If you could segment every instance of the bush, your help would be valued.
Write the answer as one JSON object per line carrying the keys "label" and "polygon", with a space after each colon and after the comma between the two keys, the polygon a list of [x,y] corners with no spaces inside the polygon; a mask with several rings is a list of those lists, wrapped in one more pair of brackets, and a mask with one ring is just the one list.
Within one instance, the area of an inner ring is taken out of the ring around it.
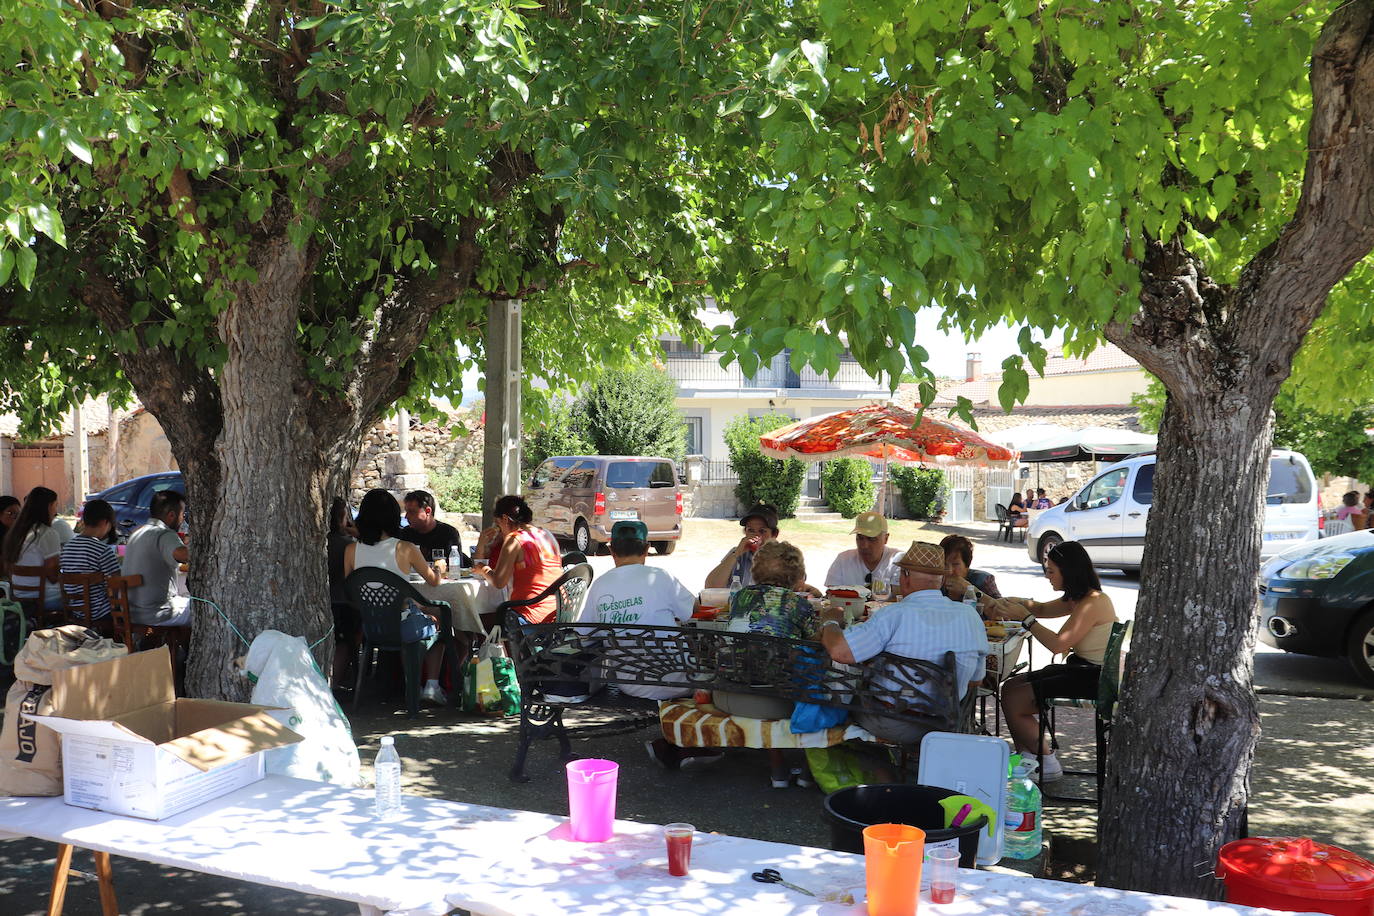
{"label": "bush", "polygon": [[681,412],[675,407],[676,385],[663,369],[643,368],[608,370],[593,382],[573,406],[573,428],[590,442],[595,454],[610,455],[655,456],[680,461],[685,453],[685,423]]}
{"label": "bush", "polygon": [[918,519],[934,519],[943,516],[946,504],[947,484],[944,472],[937,469],[896,466],[889,466],[889,474],[899,490],[908,513]]}
{"label": "bush", "polygon": [[446,473],[431,473],[430,478],[430,488],[440,508],[449,513],[466,513],[481,512],[483,490],[482,471],[480,466],[469,465],[455,468]]}
{"label": "bush", "polygon": [[573,407],[565,402],[550,405],[547,417],[541,426],[526,436],[522,449],[522,464],[526,476],[543,461],[552,456],[596,454],[596,448],[579,428]]}
{"label": "bush", "polygon": [[869,461],[859,458],[841,458],[825,462],[822,466],[820,475],[823,493],[830,507],[847,518],[853,518],[858,514],[873,508],[875,491],[872,481],[872,467]]}
{"label": "bush", "polygon": [[725,426],[724,435],[730,457],[730,465],[740,480],[734,491],[737,499],[747,507],[759,502],[767,503],[776,509],[780,518],[794,518],[805,473],[805,465],[797,459],[780,460],[765,457],[760,450],[759,438],[762,434],[794,422],[793,418],[778,414],[771,414],[756,418],[740,415]]}

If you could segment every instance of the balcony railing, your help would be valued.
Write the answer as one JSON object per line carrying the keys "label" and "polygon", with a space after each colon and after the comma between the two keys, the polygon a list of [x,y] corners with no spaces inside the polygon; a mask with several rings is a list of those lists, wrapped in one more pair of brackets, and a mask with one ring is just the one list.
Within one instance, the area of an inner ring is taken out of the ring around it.
{"label": "balcony railing", "polygon": [[806,366],[799,372],[793,370],[785,354],[779,354],[768,364],[760,367],[752,377],[746,377],[738,364],[721,367],[718,362],[719,354],[704,353],[698,356],[675,354],[667,356],[664,361],[666,370],[680,387],[713,390],[728,390],[757,388],[780,389],[881,391],[886,387],[869,375],[854,361],[842,361],[833,379]]}

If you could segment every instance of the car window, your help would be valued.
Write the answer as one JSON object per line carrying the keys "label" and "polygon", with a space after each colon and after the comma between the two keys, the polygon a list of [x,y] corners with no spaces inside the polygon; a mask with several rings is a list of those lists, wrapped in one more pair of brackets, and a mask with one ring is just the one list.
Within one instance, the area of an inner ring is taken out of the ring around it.
{"label": "car window", "polygon": [[1141,466],[1138,470],[1132,490],[1133,499],[1136,503],[1144,505],[1152,505],[1153,481],[1156,464],[1150,463]]}
{"label": "car window", "polygon": [[1270,476],[1266,501],[1270,504],[1295,503],[1302,504],[1310,501],[1312,497],[1312,478],[1306,467],[1295,458],[1285,457],[1272,457],[1270,461]]}
{"label": "car window", "polygon": [[649,480],[649,486],[657,488],[676,486],[677,480],[672,463],[667,462],[656,462]]}
{"label": "car window", "polygon": [[173,477],[159,477],[149,482],[140,494],[137,505],[142,508],[148,508],[151,504],[151,500],[155,494],[163,490],[172,489],[184,493],[184,488],[180,479]]}
{"label": "car window", "polygon": [[553,461],[547,460],[539,465],[531,479],[530,488],[541,488],[547,485],[555,469],[555,465]]}
{"label": "car window", "polygon": [[1120,468],[1108,472],[1095,480],[1086,488],[1080,500],[1080,505],[1086,509],[1099,508],[1113,504],[1119,499],[1124,491],[1128,468]]}
{"label": "car window", "polygon": [[110,503],[129,503],[143,486],[143,482],[129,482],[108,490],[101,498]]}
{"label": "car window", "polygon": [[621,489],[648,488],[657,463],[641,461],[619,461],[608,464],[606,472],[606,487],[614,489]]}
{"label": "car window", "polygon": [[578,461],[563,474],[563,485],[568,488],[581,489],[587,489],[593,487],[596,470],[596,465],[593,461]]}

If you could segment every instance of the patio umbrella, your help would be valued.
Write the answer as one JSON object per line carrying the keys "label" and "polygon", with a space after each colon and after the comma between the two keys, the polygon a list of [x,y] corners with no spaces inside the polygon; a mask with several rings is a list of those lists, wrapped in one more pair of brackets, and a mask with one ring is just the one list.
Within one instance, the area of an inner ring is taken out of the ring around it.
{"label": "patio umbrella", "polygon": [[1020,461],[1024,463],[1085,461],[1115,461],[1137,453],[1151,451],[1156,447],[1156,436],[1126,430],[1102,427],[1088,427],[1022,444]]}
{"label": "patio umbrella", "polygon": [[934,418],[923,417],[918,424],[915,412],[893,405],[872,405],[836,412],[800,421],[760,436],[761,451],[768,457],[817,461],[841,457],[864,457],[883,460],[883,489],[886,494],[888,461],[909,465],[924,464],[991,467],[1008,465],[1015,457],[1015,452],[985,439],[972,431]]}

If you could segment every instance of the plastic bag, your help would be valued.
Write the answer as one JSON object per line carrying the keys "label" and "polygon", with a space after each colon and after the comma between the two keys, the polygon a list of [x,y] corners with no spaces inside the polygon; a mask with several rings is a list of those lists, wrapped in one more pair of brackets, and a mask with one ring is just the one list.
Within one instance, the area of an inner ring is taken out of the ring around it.
{"label": "plastic bag", "polygon": [[49,715],[54,714],[51,692],[54,671],[114,659],[127,655],[126,647],[78,625],[33,631],[13,662],[17,681],[9,688],[6,700],[3,729],[0,733],[0,795],[33,796],[63,795],[63,778],[60,737],[50,729],[28,720],[24,714]]}
{"label": "plastic bag", "polygon": [[790,731],[794,734],[822,731],[841,724],[848,719],[848,711],[842,707],[825,706],[798,701],[794,706],[789,725]]}
{"label": "plastic bag", "polygon": [[502,636],[501,627],[493,627],[478,652],[477,659],[468,666],[463,690],[462,707],[466,712],[482,714],[515,715],[519,713],[521,696],[512,661],[507,656],[501,642]]}
{"label": "plastic bag", "polygon": [[875,782],[875,775],[872,771],[867,760],[863,754],[845,745],[841,744],[824,748],[807,748],[805,752],[811,773],[822,792],[829,794],[843,788]]}
{"label": "plastic bag", "polygon": [[286,708],[269,710],[269,715],[301,735],[304,740],[291,746],[266,751],[265,766],[267,772],[355,787],[360,784],[360,761],[349,723],[310,653],[304,639],[268,629],[257,636],[250,647],[245,664],[248,677],[254,684],[250,701],[263,706]]}

